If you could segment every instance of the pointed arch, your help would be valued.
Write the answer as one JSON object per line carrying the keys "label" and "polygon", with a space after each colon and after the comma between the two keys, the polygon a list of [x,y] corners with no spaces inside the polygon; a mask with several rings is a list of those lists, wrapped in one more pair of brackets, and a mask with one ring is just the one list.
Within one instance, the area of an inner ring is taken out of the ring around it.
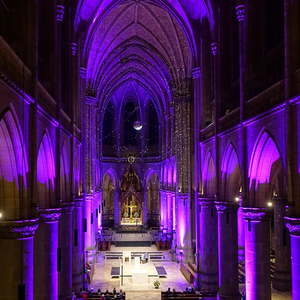
{"label": "pointed arch", "polygon": [[55,162],[53,152],[53,147],[47,130],[44,134],[39,147],[37,159],[37,170],[36,174],[37,178],[37,198],[39,202],[39,206],[43,208],[51,207],[52,202],[54,197],[54,192],[55,182],[54,184],[55,176]]}
{"label": "pointed arch", "polygon": [[223,184],[222,183],[223,191],[223,196],[225,201],[233,201],[233,200],[238,194],[240,189],[241,183],[241,176],[240,167],[238,159],[237,152],[231,142],[227,147],[224,154],[222,161],[221,167],[221,171]]}
{"label": "pointed arch", "polygon": [[103,176],[102,183],[102,185],[104,185],[107,179],[108,176],[111,180],[115,188],[117,186],[118,178],[116,172],[113,168],[108,168],[110,169],[106,170]]}
{"label": "pointed arch", "polygon": [[274,140],[268,132],[264,130],[258,138],[254,148],[251,157],[249,170],[248,177],[249,175],[250,193],[250,200],[252,203],[252,205],[261,206],[265,206],[267,201],[271,200],[273,192],[275,191],[279,194],[283,194],[283,189],[284,181],[282,159],[278,148]]}
{"label": "pointed arch", "polygon": [[71,183],[70,180],[70,152],[70,144],[68,139],[65,139],[62,146],[62,149],[60,157],[60,184],[61,200],[65,201],[69,201],[67,200],[70,199],[70,191],[69,187]]}
{"label": "pointed arch", "polygon": [[215,195],[216,181],[216,174],[215,165],[212,156],[211,152],[209,151],[206,155],[204,162],[204,165],[202,175],[202,180],[203,192],[205,196],[209,196],[211,197]]}
{"label": "pointed arch", "polygon": [[28,171],[27,156],[24,147],[24,143],[22,133],[16,116],[14,113],[13,108],[5,111],[0,119],[0,211],[3,211],[5,219],[16,219],[20,217],[21,213],[20,209],[21,207],[21,201],[24,200],[27,186],[26,176]]}
{"label": "pointed arch", "polygon": [[[81,169],[80,171],[80,166],[81,148],[81,144],[75,142],[73,148],[73,176],[74,180],[73,189],[73,194],[78,196],[82,193],[82,189],[80,177]],[[99,177],[99,182],[101,181]],[[97,179],[96,182],[98,182]],[[101,182],[100,185],[101,187]]]}
{"label": "pointed arch", "polygon": [[150,224],[154,226],[158,226],[162,211],[161,209],[160,192],[160,183],[159,176],[154,170],[150,171],[147,177],[146,186],[147,196],[147,200],[146,205],[147,203],[148,220],[148,224]]}
{"label": "pointed arch", "polygon": [[103,219],[104,223],[108,222],[108,220],[113,218],[114,204],[114,195],[116,187],[117,181],[117,179],[115,171],[111,168],[107,170],[103,176],[102,186],[103,192],[103,210],[104,208],[103,215]]}

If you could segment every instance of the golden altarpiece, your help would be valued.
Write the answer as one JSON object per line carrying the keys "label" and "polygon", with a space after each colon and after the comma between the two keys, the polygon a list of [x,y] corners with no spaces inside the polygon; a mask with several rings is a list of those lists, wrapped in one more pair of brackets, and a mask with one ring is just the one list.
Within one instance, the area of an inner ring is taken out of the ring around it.
{"label": "golden altarpiece", "polygon": [[121,225],[142,225],[142,218],[143,214],[142,213],[143,205],[140,180],[133,168],[131,164],[128,169],[123,176],[121,184],[121,193],[120,198],[121,206],[120,204],[121,210]]}

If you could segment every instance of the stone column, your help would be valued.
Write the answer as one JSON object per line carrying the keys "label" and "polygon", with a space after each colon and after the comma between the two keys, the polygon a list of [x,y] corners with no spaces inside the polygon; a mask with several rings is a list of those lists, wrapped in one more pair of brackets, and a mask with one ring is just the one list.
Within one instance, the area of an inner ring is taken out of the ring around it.
{"label": "stone column", "polygon": [[60,234],[61,258],[61,269],[59,273],[59,299],[64,300],[71,299],[72,291],[72,264],[73,230],[73,222],[72,218],[73,202],[67,202],[63,203],[61,219],[59,228]]}
{"label": "stone column", "polygon": [[194,260],[193,254],[191,237],[190,210],[190,201],[189,194],[178,193],[176,194],[177,212],[176,229],[177,239],[176,237],[177,245],[177,251],[176,255],[178,260],[181,262],[193,262]]}
{"label": "stone column", "polygon": [[166,192],[161,190],[160,193],[160,226],[161,228],[165,228],[166,224]]}
{"label": "stone column", "polygon": [[269,219],[266,211],[261,208],[248,208],[243,208],[245,227],[245,260],[246,282],[246,300],[271,300],[270,264],[270,228]]}
{"label": "stone column", "polygon": [[73,229],[74,227],[73,236],[73,250],[72,254],[73,258],[72,265],[72,278],[73,288],[77,293],[83,286],[83,277],[84,257],[84,253],[83,249],[84,245],[83,222],[83,203],[82,199],[79,199],[74,202],[73,217]]}
{"label": "stone column", "polygon": [[116,228],[119,227],[120,223],[120,192],[118,188],[115,188],[114,193],[114,225]]}
{"label": "stone column", "polygon": [[275,249],[275,270],[272,284],[274,288],[280,291],[288,291],[291,289],[290,266],[290,260],[286,258],[290,256],[290,246],[287,229],[286,230],[284,222],[285,206],[286,202],[283,198],[276,197],[272,200],[274,200],[274,219]]}
{"label": "stone column", "polygon": [[144,193],[143,192],[144,197],[143,206],[143,223],[144,227],[148,228],[148,187],[145,186]]}
{"label": "stone column", "polygon": [[81,130],[85,133],[83,133],[81,141],[82,143],[80,159],[80,167],[81,173],[80,171],[82,186],[82,192],[83,194],[87,193],[87,175],[86,177],[87,169],[86,161],[87,157],[87,134],[88,132],[86,126],[87,128],[86,122],[88,111],[87,113],[87,108],[85,103],[87,74],[87,70],[84,66],[80,67],[80,112],[81,110],[80,117],[80,123],[82,124],[82,128]]}
{"label": "stone column", "polygon": [[35,279],[35,300],[58,300],[58,247],[59,235],[58,228],[61,212],[61,208],[54,208],[52,209],[40,209],[40,225],[37,231],[35,246],[36,256],[35,268],[36,266]]}
{"label": "stone column", "polygon": [[216,202],[216,207],[218,215],[218,249],[219,271],[219,286],[218,299],[223,300],[227,299],[234,300],[240,300],[239,290],[238,271],[238,263],[237,222],[237,208],[233,203],[227,202]]}
{"label": "stone column", "polygon": [[1,268],[0,281],[0,291],[1,289],[0,299],[7,300],[23,299],[28,300],[34,300],[34,238],[35,232],[38,226],[38,219],[33,219],[31,220],[6,221],[0,222],[0,254],[1,252],[0,261]]}
{"label": "stone column", "polygon": [[200,222],[199,226],[200,228],[199,237],[200,241],[199,252],[199,276],[200,290],[209,291],[217,294],[218,286],[218,254],[217,215],[213,199],[202,199],[199,201],[200,207]]}
{"label": "stone column", "polygon": [[239,262],[244,263],[245,259],[245,244],[244,229],[243,210],[243,201],[242,197],[239,197],[239,205],[237,214],[238,228],[238,256]]}
{"label": "stone column", "polygon": [[172,234],[173,228],[173,209],[174,211],[173,204],[173,196],[171,192],[168,192],[167,196],[168,206],[168,218],[167,222],[168,232],[169,235]]}
{"label": "stone column", "polygon": [[99,224],[99,218],[100,220],[99,214],[100,216],[99,208],[101,201],[101,192],[99,191],[95,193],[94,198],[94,203],[93,208],[95,217],[94,218],[94,225],[95,241],[97,237],[98,236]]}
{"label": "stone column", "polygon": [[291,258],[291,264],[292,290],[292,300],[296,300],[300,299],[300,218],[293,218],[287,217],[285,218],[286,222],[286,225],[290,233]]}
{"label": "stone column", "polygon": [[196,237],[196,270],[197,270],[195,279],[194,284],[195,289],[199,290],[200,288],[200,212],[201,208],[200,205],[199,200],[201,196],[199,193],[197,193],[195,199],[196,203],[195,208],[195,217]]}
{"label": "stone column", "polygon": [[93,236],[91,222],[92,205],[93,197],[92,195],[88,195],[85,197],[84,206],[84,218],[85,228],[84,237],[84,248],[85,250],[94,248],[93,247],[93,239],[92,234]]}

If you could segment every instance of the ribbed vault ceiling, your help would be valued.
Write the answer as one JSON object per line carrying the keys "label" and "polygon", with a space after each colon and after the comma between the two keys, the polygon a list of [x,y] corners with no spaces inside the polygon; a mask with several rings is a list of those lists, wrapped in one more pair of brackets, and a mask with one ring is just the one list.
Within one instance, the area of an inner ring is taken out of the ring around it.
{"label": "ribbed vault ceiling", "polygon": [[191,77],[191,71],[193,64],[193,46],[192,39],[187,30],[170,11],[156,1],[124,0],[126,1],[115,1],[113,6],[109,6],[109,1],[82,1],[78,11],[80,18],[87,21],[90,17],[94,16],[86,31],[83,58],[86,65],[89,87],[97,90],[97,96],[103,103],[109,99],[124,84],[128,90],[127,82],[135,82],[150,94],[159,102],[159,107],[164,110],[171,97],[171,90],[181,85],[182,80]]}

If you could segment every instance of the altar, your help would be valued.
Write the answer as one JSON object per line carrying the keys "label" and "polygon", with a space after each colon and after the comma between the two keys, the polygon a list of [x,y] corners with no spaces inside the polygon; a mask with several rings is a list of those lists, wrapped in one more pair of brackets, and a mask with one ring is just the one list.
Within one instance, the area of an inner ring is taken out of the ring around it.
{"label": "altar", "polygon": [[130,165],[129,168],[123,177],[121,185],[121,193],[120,198],[121,216],[120,225],[142,225],[142,197],[140,181],[137,175],[133,169],[132,165]]}

